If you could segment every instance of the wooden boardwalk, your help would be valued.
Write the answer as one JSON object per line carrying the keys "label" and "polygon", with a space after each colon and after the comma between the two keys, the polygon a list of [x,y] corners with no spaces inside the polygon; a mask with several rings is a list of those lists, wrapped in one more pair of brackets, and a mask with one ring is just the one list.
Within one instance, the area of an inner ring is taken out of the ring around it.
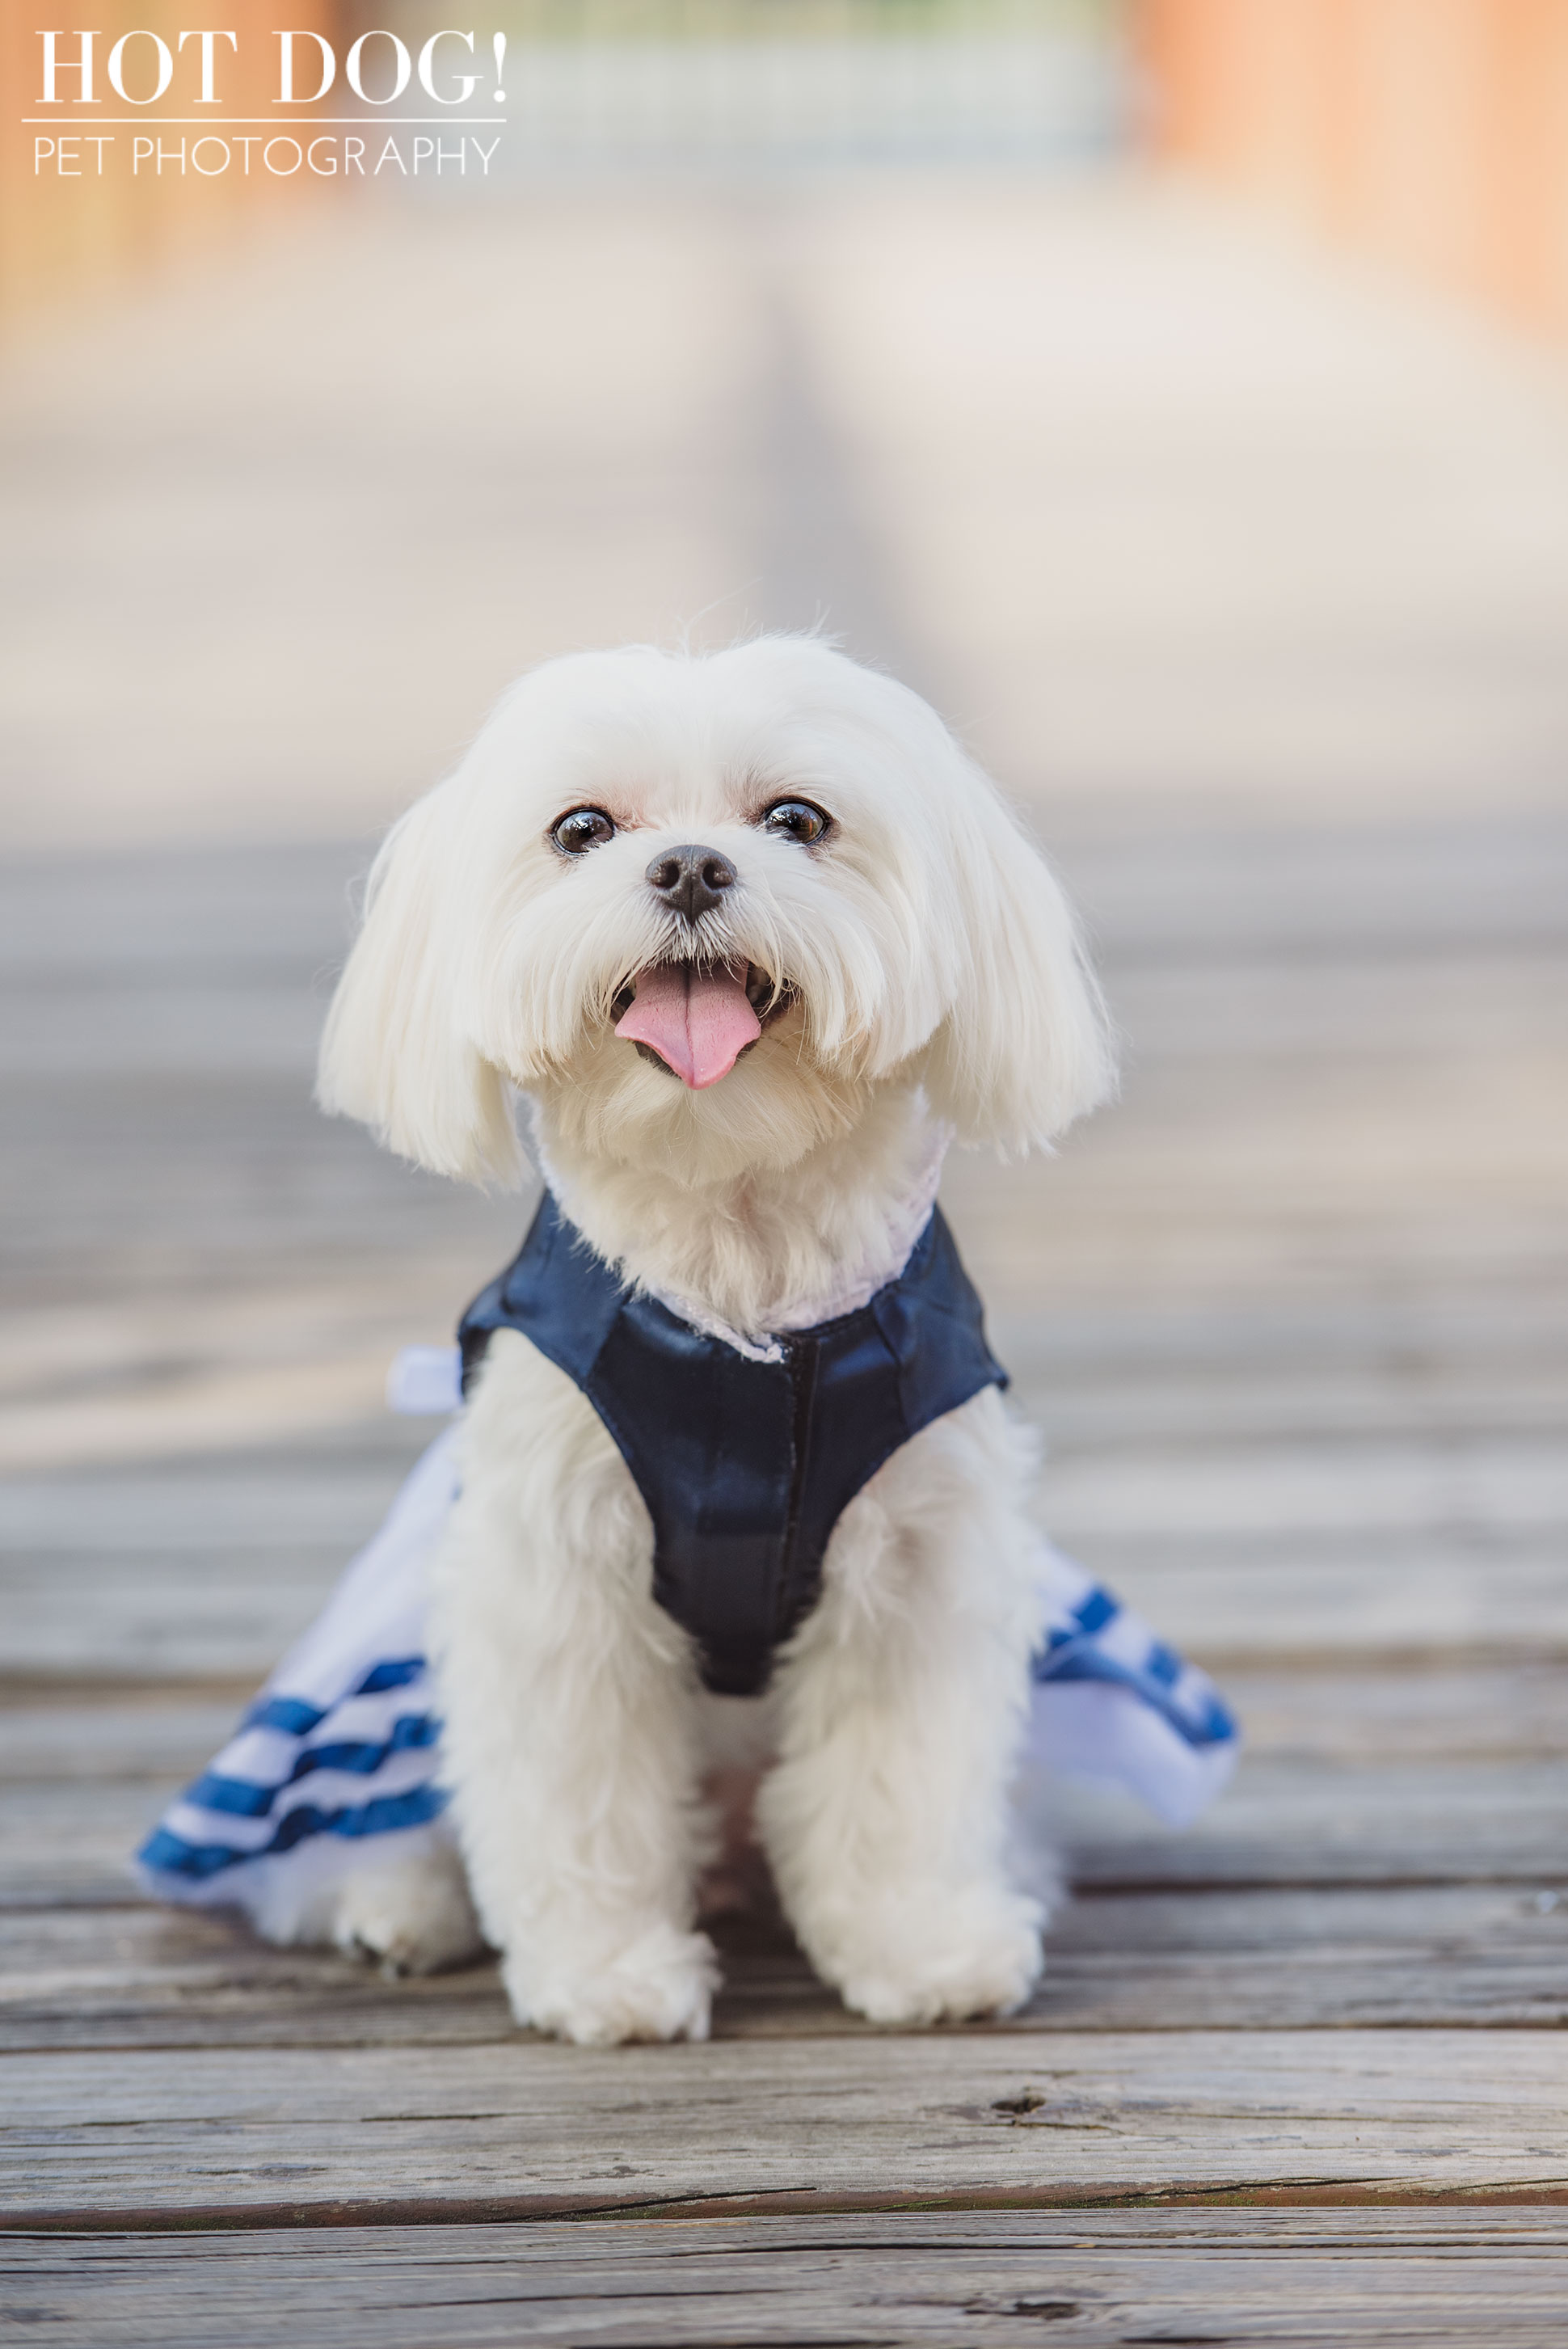
{"label": "wooden boardwalk", "polygon": [[[15,357],[5,385],[8,635],[26,657],[0,681],[14,854],[0,882],[1,1169],[14,1232],[0,1342],[0,2322],[64,2344],[875,2344],[1069,2342],[1559,2343],[1568,2295],[1568,1469],[1564,1454],[1568,1003],[1568,398],[1545,367],[1158,192],[882,181],[799,198],[538,199],[530,211],[368,215]],[[994,2027],[888,2034],[846,2018],[774,1927],[720,1928],[728,1974],[710,2045],[583,2054],[514,2031],[490,1968],[403,1985],[141,1902],[126,1856],[371,1528],[427,1432],[378,1409],[391,1349],[432,1337],[515,1242],[521,1210],[413,1176],[309,1107],[313,1038],[373,825],[437,769],[512,666],[562,643],[654,633],[723,597],[709,627],[829,618],[938,696],[1024,798],[1087,906],[1130,1053],[1126,1099],[1043,1167],[955,1164],[946,1196],[1022,1401],[1051,1440],[1043,1509],[1056,1535],[1222,1679],[1250,1735],[1234,1787],[1183,1837],[1084,1789],[1060,1791],[1077,1891],[1028,2013]],[[243,449],[202,439],[214,386],[253,420]],[[210,632],[214,577],[254,625],[242,644]],[[418,386],[373,396],[422,319]],[[610,372],[636,337],[636,396]]]}

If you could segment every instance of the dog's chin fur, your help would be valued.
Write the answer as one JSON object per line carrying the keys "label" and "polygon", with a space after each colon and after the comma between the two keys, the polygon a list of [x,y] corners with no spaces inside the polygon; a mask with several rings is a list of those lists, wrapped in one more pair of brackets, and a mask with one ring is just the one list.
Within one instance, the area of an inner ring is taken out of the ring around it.
{"label": "dog's chin fur", "polygon": [[531,1096],[559,1149],[570,1149],[583,1164],[634,1168],[694,1193],[794,1168],[822,1146],[843,1142],[862,1123],[877,1090],[862,1076],[810,1050],[804,1011],[797,1003],[770,1023],[721,1083],[694,1092],[604,1029],[587,1038],[564,1069],[533,1084]]}
{"label": "dog's chin fur", "polygon": [[[616,1093],[657,1092],[643,1128],[653,1143],[642,1155],[594,1148],[603,1110],[592,1094],[551,1087],[535,1100],[535,1144],[561,1205],[603,1256],[624,1266],[632,1279],[739,1332],[754,1336],[823,1315],[810,1312],[861,1265],[892,1278],[901,1214],[939,1145],[921,1089],[906,1083],[853,1087],[790,1065],[780,1077],[763,1055],[790,1055],[789,1040],[770,1030],[725,1082],[696,1096],[644,1065]],[[722,1093],[744,1083],[751,1098],[723,1113]]]}
{"label": "dog's chin fur", "polygon": [[[1110,1090],[1108,1031],[1059,889],[985,779],[916,697],[810,639],[765,639],[707,659],[640,651],[555,662],[513,688],[458,772],[411,812],[387,841],[323,1044],[321,1096],[426,1165],[476,1179],[514,1179],[522,1165],[511,1101],[526,1096],[535,1154],[571,1220],[628,1277],[705,1320],[752,1339],[843,1310],[897,1273],[919,1228],[948,1139],[1019,1149],[1044,1142]],[[449,1866],[387,1872],[297,1928],[415,1968],[490,1938],[521,2018],[582,2042],[705,2033],[714,1953],[694,1926],[695,1884],[714,1844],[700,1790],[709,1763],[768,1759],[756,1824],[795,1930],[824,1975],[876,2020],[913,2021],[1003,2009],[1026,1996],[1039,1965],[1040,1906],[1008,1880],[1006,1800],[1041,1601],[1026,1502],[1032,1453],[991,1390],[906,1444],[844,1511],[829,1548],[820,1605],[780,1660],[769,1697],[738,1705],[702,1694],[689,1640],[653,1601],[651,1526],[622,1460],[583,1394],[513,1332],[494,1340],[464,1427],[462,1493],[439,1565],[432,1637],[444,1684],[447,1764],[469,1890]],[[750,966],[782,990],[758,1038],[719,1081],[695,1091],[614,1031],[636,973],[671,957]],[[683,927],[644,874],[683,841],[727,857],[737,878],[719,903]],[[763,829],[765,808],[789,796],[824,807],[831,830],[810,848]],[[604,810],[614,836],[574,857],[551,845],[556,820],[579,804]]]}

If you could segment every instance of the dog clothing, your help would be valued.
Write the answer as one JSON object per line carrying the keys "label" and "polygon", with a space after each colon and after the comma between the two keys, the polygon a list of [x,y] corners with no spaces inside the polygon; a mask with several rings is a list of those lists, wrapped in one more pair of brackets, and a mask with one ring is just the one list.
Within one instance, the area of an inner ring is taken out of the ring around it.
{"label": "dog clothing", "polygon": [[[656,1526],[655,1593],[700,1643],[710,1686],[760,1685],[777,1646],[816,1599],[823,1552],[838,1515],[880,1465],[918,1430],[1005,1375],[985,1347],[979,1306],[940,1214],[932,1212],[902,1270],[857,1308],[758,1348],[695,1327],[661,1301],[627,1290],[547,1198],[517,1259],[464,1315],[461,1349],[405,1349],[388,1391],[396,1408],[429,1414],[460,1408],[460,1384],[496,1328],[515,1327],[569,1374],[596,1407],[644,1495]],[[438,1717],[425,1642],[430,1564],[459,1493],[451,1428],[416,1464],[378,1533],[349,1566],[321,1616],[284,1660],[215,1761],[166,1812],[137,1854],[142,1882],[164,1900],[242,1908],[265,1931],[281,1930],[366,1861],[409,1857],[449,1837]],[[1225,1783],[1240,1745],[1236,1724],[1207,1676],[1159,1640],[1146,1624],[1041,1537],[1042,1624],[1033,1661],[1020,1796],[1041,1769],[1098,1779],[1136,1795],[1171,1826],[1188,1826]],[[738,1599],[721,1586],[733,1567]]]}
{"label": "dog clothing", "polygon": [[654,1597],[696,1640],[704,1682],[716,1692],[748,1697],[766,1686],[775,1652],[809,1613],[820,1592],[824,1552],[841,1511],[882,1464],[920,1430],[1007,1376],[985,1345],[981,1308],[940,1210],[934,1208],[902,1272],[861,1307],[744,1354],[624,1282],[563,1216],[547,1191],[519,1256],[466,1311],[459,1330],[465,1387],[497,1329],[517,1330],[582,1389],[614,1441],[645,1502],[655,1528]]}

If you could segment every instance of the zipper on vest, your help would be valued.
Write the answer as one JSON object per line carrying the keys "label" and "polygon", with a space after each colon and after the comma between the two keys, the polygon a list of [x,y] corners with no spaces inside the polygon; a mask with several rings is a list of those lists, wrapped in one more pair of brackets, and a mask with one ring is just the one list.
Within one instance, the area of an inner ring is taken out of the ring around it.
{"label": "zipper on vest", "polygon": [[808,1462],[811,1419],[820,1348],[814,1338],[783,1340],[792,1392],[792,1470],[789,1506],[774,1608],[773,1641],[775,1648],[788,1638],[816,1598],[816,1590],[798,1594],[795,1588],[795,1563]]}

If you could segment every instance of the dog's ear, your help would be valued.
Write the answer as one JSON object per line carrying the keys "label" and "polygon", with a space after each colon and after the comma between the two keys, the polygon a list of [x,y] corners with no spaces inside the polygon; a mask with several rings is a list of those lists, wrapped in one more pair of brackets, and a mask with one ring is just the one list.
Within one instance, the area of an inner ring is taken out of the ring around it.
{"label": "dog's ear", "polygon": [[948,866],[958,929],[953,1005],[924,1054],[923,1072],[933,1107],[953,1123],[962,1142],[1012,1152],[1043,1145],[1115,1092],[1116,1063],[1111,1029],[1071,910],[1058,881],[987,780],[966,761],[970,789],[957,795]]}
{"label": "dog's ear", "polygon": [[318,1059],[317,1100],[323,1110],[365,1122],[388,1148],[428,1169],[460,1179],[515,1184],[523,1165],[506,1081],[463,1030],[462,1007],[471,991],[464,980],[473,934],[451,880],[449,844],[459,813],[450,802],[456,779],[428,793],[394,825],[375,862],[368,883],[363,921],[330,1008]]}

